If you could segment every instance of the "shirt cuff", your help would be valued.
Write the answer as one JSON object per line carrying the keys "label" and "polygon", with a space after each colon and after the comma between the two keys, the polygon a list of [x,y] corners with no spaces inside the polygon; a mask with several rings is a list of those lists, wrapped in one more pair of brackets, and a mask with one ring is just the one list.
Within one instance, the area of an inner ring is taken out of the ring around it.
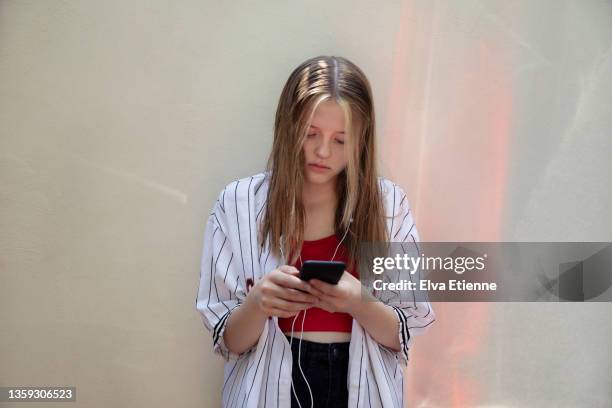
{"label": "shirt cuff", "polygon": [[232,312],[243,303],[238,303],[223,315],[217,324],[214,328],[213,333],[213,352],[218,354],[222,356],[225,361],[234,360],[238,360],[243,356],[251,352],[257,345],[257,344],[245,351],[241,353],[237,353],[230,351],[225,343],[224,338],[224,334],[226,327],[227,322]]}
{"label": "shirt cuff", "polygon": [[409,341],[410,337],[407,326],[406,322],[406,318],[402,310],[398,307],[391,305],[385,305],[392,308],[393,308],[397,316],[398,320],[397,333],[399,340],[400,347],[400,351],[393,350],[381,345],[382,347],[390,352],[395,354],[400,364],[405,367],[407,366],[409,359],[408,355],[409,347]]}

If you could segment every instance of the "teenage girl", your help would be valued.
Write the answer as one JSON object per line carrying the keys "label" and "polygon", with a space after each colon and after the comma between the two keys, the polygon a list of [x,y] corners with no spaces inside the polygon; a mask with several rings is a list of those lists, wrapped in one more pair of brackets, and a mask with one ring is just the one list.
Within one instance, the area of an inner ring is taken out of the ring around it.
{"label": "teenage girl", "polygon": [[[362,301],[360,274],[356,267],[360,242],[402,241],[417,245],[418,237],[406,196],[399,186],[377,175],[373,102],[368,80],[357,66],[345,58],[321,56],[306,61],[293,71],[282,92],[276,114],[273,145],[266,172],[229,184],[219,196],[210,218],[205,237],[200,288],[196,302],[206,325],[213,333],[214,346],[226,359],[222,406],[289,406],[289,384],[291,407],[358,407],[367,401],[366,406],[402,406],[402,370],[399,363],[406,364],[411,335],[418,334],[435,319],[428,302],[406,306]],[[344,261],[348,267],[335,286],[316,279],[306,282],[298,278],[302,262],[309,260]],[[283,368],[283,362],[290,358],[291,376]]]}

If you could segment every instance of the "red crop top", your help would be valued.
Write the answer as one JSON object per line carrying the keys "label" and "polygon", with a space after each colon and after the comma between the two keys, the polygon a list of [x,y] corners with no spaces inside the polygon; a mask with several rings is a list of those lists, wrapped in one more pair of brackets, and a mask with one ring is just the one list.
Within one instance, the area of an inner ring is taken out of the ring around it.
{"label": "red crop top", "polygon": [[[309,307],[304,320],[303,332],[312,331],[323,331],[352,332],[352,327],[353,318],[350,314],[340,312],[332,313],[317,307]],[[301,252],[301,260],[319,260],[330,261],[339,242],[337,235],[333,235],[318,240],[308,241],[304,241]],[[297,316],[286,318],[278,317],[279,328],[284,332],[291,332],[292,323],[295,317],[295,322],[293,325],[294,333],[300,333],[304,311],[300,311]],[[333,260],[336,261],[344,261],[348,268],[349,264],[345,246],[341,244]],[[349,273],[358,278],[358,272],[356,268],[346,269]],[[302,267],[299,257],[294,265],[298,270]]]}

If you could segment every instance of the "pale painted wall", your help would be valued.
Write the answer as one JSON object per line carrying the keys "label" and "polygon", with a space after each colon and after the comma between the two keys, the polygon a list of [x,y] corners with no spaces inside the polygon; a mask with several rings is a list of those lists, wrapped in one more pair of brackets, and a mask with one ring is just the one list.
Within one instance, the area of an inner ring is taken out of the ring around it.
{"label": "pale painted wall", "polygon": [[[318,1],[310,2],[114,1],[5,0],[0,3],[0,334],[0,385],[77,385],[78,407],[218,406],[222,363],[210,352],[211,341],[195,309],[203,226],[216,194],[227,182],[262,170],[269,150],[274,112],[281,88],[291,70],[304,59],[321,53],[346,56],[365,69],[374,89],[384,172],[408,190],[423,240],[612,241],[611,130],[612,4],[608,1]],[[437,304],[438,323],[412,351],[407,383],[410,406],[442,407],[457,406],[604,406],[611,398],[612,351],[607,347],[612,319],[609,304]],[[415,371],[426,373],[424,381],[413,381]]]}

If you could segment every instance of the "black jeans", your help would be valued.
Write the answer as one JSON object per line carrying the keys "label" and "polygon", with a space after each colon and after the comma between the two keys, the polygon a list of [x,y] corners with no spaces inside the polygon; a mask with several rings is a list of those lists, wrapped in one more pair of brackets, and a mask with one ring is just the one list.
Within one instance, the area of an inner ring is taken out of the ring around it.
{"label": "black jeans", "polygon": [[[328,343],[321,343],[301,340],[301,367],[308,382],[313,396],[315,408],[336,407],[340,408],[348,406],[348,391],[347,384],[349,349],[350,342]],[[298,348],[300,344],[299,333],[293,340],[292,344],[293,364],[292,372],[293,386],[302,408],[311,408],[311,398],[308,389],[298,365]],[[291,392],[291,408],[299,408],[295,395]],[[291,336],[285,335],[287,339],[291,344]]]}

